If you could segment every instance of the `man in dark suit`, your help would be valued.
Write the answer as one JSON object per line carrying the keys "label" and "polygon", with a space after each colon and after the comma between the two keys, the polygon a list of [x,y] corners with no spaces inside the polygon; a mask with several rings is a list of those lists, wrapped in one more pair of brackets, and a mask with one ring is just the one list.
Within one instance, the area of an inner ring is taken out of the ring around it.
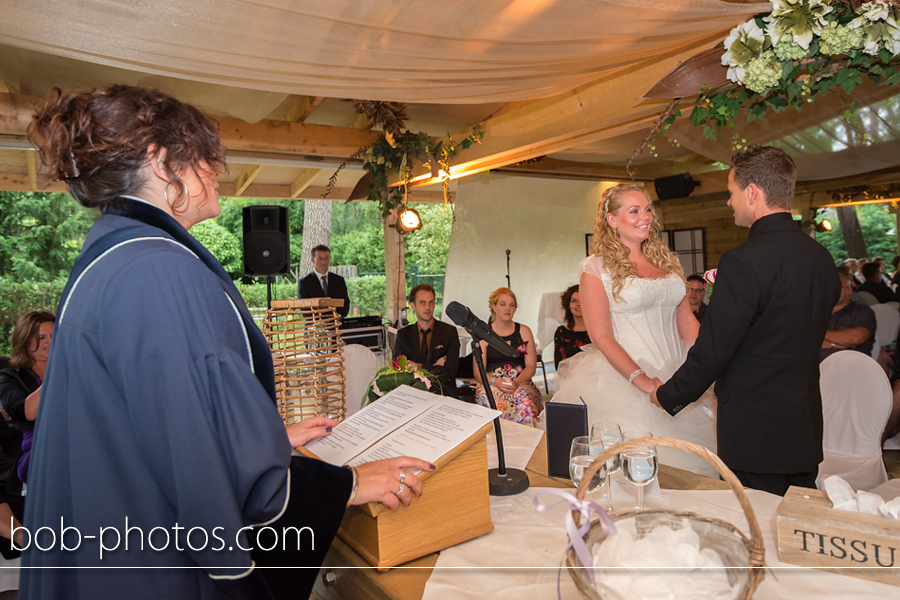
{"label": "man in dark suit", "polygon": [[410,306],[416,315],[417,322],[399,329],[393,351],[393,356],[395,360],[401,355],[437,376],[440,381],[443,395],[458,398],[455,379],[458,370],[460,345],[456,327],[434,319],[435,295],[433,287],[427,284],[420,284],[411,290],[408,298]]}
{"label": "man in dark suit", "polygon": [[718,399],[717,440],[719,456],[746,486],[783,495],[790,485],[814,488],[818,465],[822,459],[823,420],[819,384],[819,352],[831,312],[840,295],[840,283],[831,255],[819,244],[803,233],[790,215],[796,176],[794,162],[777,148],[753,146],[735,155],[728,185],[736,225],[751,228],[748,240],[724,254],[719,264],[714,291],[697,340],[679,371],[652,393],[651,400],[673,415],[698,398],[715,380],[715,392]]}
{"label": "man in dark suit", "polygon": [[324,297],[344,300],[344,305],[336,310],[341,317],[346,317],[350,309],[350,301],[344,277],[328,271],[330,263],[330,248],[325,245],[316,245],[311,252],[311,261],[314,270],[298,282],[298,295],[299,299],[308,298],[319,298]]}

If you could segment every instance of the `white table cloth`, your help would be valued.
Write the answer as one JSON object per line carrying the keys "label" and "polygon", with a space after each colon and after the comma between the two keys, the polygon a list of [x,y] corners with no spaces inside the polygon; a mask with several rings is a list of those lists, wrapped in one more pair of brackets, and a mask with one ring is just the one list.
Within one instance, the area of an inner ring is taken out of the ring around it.
{"label": "white table cloth", "polygon": [[[423,600],[540,600],[557,598],[557,571],[567,543],[564,523],[565,507],[542,513],[533,508],[532,500],[538,489],[531,489],[519,496],[491,498],[492,520],[496,528],[492,533],[442,551],[423,595]],[[900,588],[865,580],[778,562],[775,538],[775,512],[782,498],[764,492],[747,490],[762,531],[766,552],[766,563],[771,569],[754,595],[754,600],[787,600],[808,599],[860,600],[899,597]],[[661,497],[645,497],[646,506],[692,511],[701,516],[718,518],[731,523],[746,533],[746,518],[732,491],[685,491],[663,490]],[[565,570],[560,578],[563,599],[581,598]]]}

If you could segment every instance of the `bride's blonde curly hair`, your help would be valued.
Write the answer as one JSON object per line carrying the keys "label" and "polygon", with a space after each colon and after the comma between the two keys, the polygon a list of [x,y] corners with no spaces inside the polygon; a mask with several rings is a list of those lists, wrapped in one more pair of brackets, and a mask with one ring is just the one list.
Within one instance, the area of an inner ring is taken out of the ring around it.
{"label": "bride's blonde curly hair", "polygon": [[[630,192],[639,192],[650,200],[649,196],[643,186],[631,184],[621,184],[604,190],[595,223],[591,253],[600,257],[609,271],[612,281],[612,295],[617,300],[627,277],[636,275],[635,265],[629,258],[629,249],[620,242],[614,228],[608,223],[607,215],[616,213],[623,206],[623,197]],[[683,268],[676,256],[657,235],[661,229],[655,210],[651,201],[651,211],[653,218],[649,236],[641,245],[641,252],[649,261],[667,274],[675,273],[684,280]]]}

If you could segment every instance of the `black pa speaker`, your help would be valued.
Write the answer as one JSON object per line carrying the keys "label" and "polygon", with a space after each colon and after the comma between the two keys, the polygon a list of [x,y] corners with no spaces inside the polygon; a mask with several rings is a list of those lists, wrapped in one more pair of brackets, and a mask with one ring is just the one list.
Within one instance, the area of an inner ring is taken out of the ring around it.
{"label": "black pa speaker", "polygon": [[243,241],[244,273],[248,276],[274,276],[288,273],[290,260],[288,226],[288,212],[285,206],[248,206],[243,209]]}
{"label": "black pa speaker", "polygon": [[690,173],[682,173],[682,174],[654,179],[654,185],[657,196],[659,200],[666,200],[680,198],[684,198],[690,195],[695,187],[701,186],[699,182],[694,180]]}

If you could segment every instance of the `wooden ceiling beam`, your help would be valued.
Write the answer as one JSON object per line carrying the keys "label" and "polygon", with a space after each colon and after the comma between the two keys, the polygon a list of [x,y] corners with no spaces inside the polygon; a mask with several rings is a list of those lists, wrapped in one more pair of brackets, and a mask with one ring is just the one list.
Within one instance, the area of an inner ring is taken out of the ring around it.
{"label": "wooden ceiling beam", "polygon": [[[325,186],[309,186],[296,198],[292,198],[289,184],[257,184],[248,185],[243,196],[250,197],[281,199],[298,199],[321,200],[326,190]],[[436,203],[445,201],[442,191],[429,191],[417,189],[410,191],[410,201],[416,203]],[[326,199],[334,201],[346,201],[354,188],[347,187],[345,188],[334,188]],[[235,197],[235,188],[232,182],[220,182],[218,191],[219,197]],[[0,189],[2,189],[2,175],[0,175]]]}
{"label": "wooden ceiling beam", "polygon": [[263,165],[246,165],[237,175],[233,183],[234,189],[234,196],[241,197],[245,191],[256,178],[263,169]]}
{"label": "wooden ceiling beam", "polygon": [[33,193],[38,191],[37,173],[36,152],[32,151],[25,151],[25,158],[30,189]]}
{"label": "wooden ceiling beam", "polygon": [[306,190],[319,175],[322,170],[320,169],[311,169],[307,168],[301,170],[300,174],[290,183],[289,188],[290,198],[298,198],[302,192]]}
{"label": "wooden ceiling beam", "polygon": [[372,145],[378,138],[379,133],[348,128],[304,124],[270,120],[262,120],[254,124],[249,124],[239,119],[231,117],[219,118],[221,142],[227,149],[247,149],[340,157],[350,156],[360,148]]}
{"label": "wooden ceiling beam", "polygon": [[296,103],[291,107],[286,116],[286,120],[291,122],[300,123],[304,122],[315,110],[322,102],[326,98],[322,97],[300,95],[297,99]]}

